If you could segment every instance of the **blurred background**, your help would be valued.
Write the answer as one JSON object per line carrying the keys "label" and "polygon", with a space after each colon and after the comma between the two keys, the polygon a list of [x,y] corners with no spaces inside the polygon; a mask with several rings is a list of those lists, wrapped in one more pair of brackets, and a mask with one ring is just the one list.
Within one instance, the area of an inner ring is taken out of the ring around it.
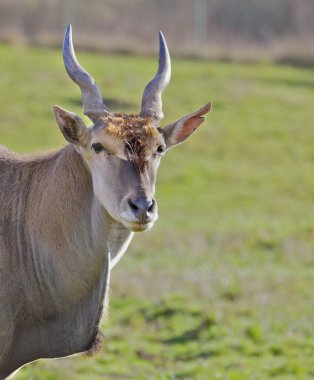
{"label": "blurred background", "polygon": [[281,0],[271,1],[249,0],[91,0],[87,1],[71,0],[0,0],[0,143],[17,152],[30,153],[60,148],[65,142],[54,119],[51,105],[56,104],[82,115],[80,91],[67,75],[63,66],[61,48],[66,23],[73,23],[73,36],[79,61],[97,80],[107,106],[113,111],[138,112],[144,87],[157,70],[158,30],[162,30],[166,36],[172,58],[172,81],[163,94],[164,119],[162,127],[212,100],[213,106],[204,123],[188,141],[166,154],[159,169],[157,192],[160,218],[151,232],[136,235],[129,249],[112,273],[109,315],[103,325],[105,343],[102,351],[91,359],[83,356],[53,361],[39,361],[22,368],[16,380],[113,379],[307,380],[314,378],[313,288],[314,284],[314,149],[314,0]]}
{"label": "blurred background", "polygon": [[180,55],[226,59],[253,59],[270,58],[277,61],[297,61],[304,64],[314,60],[314,48],[311,42],[314,30],[314,2],[310,0],[281,0],[271,1],[249,0],[116,0],[93,0],[89,2],[78,0],[26,0],[22,2],[17,0],[1,0],[0,29],[0,39],[5,42],[22,43],[50,46],[59,46],[63,31],[67,23],[78,24],[76,45],[85,49],[102,51],[107,50],[126,53],[139,52],[151,53],[156,31],[163,30],[172,46],[174,52]]}

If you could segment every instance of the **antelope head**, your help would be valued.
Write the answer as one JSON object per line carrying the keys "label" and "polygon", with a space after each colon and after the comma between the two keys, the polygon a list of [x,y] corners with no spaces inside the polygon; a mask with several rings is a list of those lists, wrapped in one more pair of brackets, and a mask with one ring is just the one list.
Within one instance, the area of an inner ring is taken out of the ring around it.
{"label": "antelope head", "polygon": [[99,89],[93,77],[81,67],[76,58],[73,47],[71,25],[66,30],[63,47],[63,58],[65,67],[68,74],[81,90],[84,112],[94,124],[87,128],[80,116],[56,106],[54,108],[56,119],[66,140],[74,146],[89,169],[92,177],[94,194],[113,219],[121,223],[131,231],[143,231],[152,227],[158,217],[157,210],[157,203],[154,196],[157,170],[161,158],[168,149],[186,140],[198,127],[204,120],[204,115],[211,109],[211,103],[207,103],[204,107],[183,117],[164,128],[160,128],[160,122],[163,118],[161,94],[170,81],[171,73],[171,66],[170,57],[165,39],[162,33],[159,34],[159,66],[156,75],[147,85],[143,94],[141,112],[137,114],[112,113],[105,106]]}

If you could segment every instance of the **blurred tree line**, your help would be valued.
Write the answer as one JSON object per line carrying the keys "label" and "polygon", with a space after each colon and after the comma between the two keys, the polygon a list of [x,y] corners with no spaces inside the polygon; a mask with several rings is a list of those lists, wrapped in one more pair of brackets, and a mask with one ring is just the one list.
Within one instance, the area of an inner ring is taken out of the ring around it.
{"label": "blurred tree line", "polygon": [[214,57],[236,58],[252,56],[267,52],[271,55],[289,55],[314,57],[311,41],[314,34],[314,0],[279,0],[273,1],[251,0],[87,0],[0,0],[0,40],[6,42],[48,45],[60,45],[65,25],[70,22],[75,25],[75,44],[83,48],[98,50],[113,50],[125,52],[139,51],[149,53],[156,49],[156,33],[160,28],[166,35],[172,50],[179,54],[185,54]]}

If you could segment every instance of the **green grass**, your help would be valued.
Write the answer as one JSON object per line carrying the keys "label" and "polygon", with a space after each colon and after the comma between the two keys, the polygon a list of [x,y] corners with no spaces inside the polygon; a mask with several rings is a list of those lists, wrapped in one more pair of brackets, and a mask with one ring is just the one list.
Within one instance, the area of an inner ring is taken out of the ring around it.
{"label": "green grass", "polygon": [[[108,379],[146,379],[301,380],[314,378],[314,326],[313,322],[314,248],[314,80],[313,71],[265,64],[246,65],[174,60],[172,81],[164,96],[165,124],[213,100],[213,110],[200,130],[186,143],[168,153],[160,167],[157,190],[160,219],[152,231],[136,235],[131,247],[112,274],[109,316],[104,324],[105,344],[102,352],[92,358],[78,357],[39,362],[26,366],[15,378],[19,380]],[[61,146],[64,142],[55,122],[51,106],[56,104],[81,114],[80,92],[67,76],[62,64],[60,51],[28,49],[0,45],[1,64],[0,91],[0,143],[20,152],[33,152]],[[144,86],[156,70],[156,61],[147,58],[82,54],[80,60],[93,74],[113,109],[134,112],[138,110]]]}

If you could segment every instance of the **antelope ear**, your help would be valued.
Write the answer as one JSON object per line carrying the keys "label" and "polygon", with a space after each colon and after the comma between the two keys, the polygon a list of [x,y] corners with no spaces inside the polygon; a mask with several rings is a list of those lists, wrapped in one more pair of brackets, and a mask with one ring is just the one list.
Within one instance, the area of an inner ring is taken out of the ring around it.
{"label": "antelope ear", "polygon": [[196,130],[205,119],[204,115],[210,111],[211,107],[211,101],[204,106],[198,110],[191,113],[181,118],[175,122],[167,126],[162,129],[164,136],[167,148],[171,147],[184,141]]}
{"label": "antelope ear", "polygon": [[69,111],[63,109],[57,106],[52,106],[55,114],[56,120],[59,126],[62,133],[67,141],[75,145],[80,146],[85,146],[88,141],[89,136],[88,131],[82,119],[76,114]]}

